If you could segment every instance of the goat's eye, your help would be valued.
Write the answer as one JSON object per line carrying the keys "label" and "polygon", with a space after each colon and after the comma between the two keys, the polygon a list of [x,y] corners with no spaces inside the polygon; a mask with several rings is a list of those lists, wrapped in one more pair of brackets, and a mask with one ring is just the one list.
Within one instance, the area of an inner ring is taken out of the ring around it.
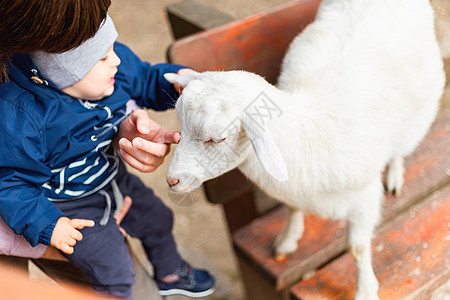
{"label": "goat's eye", "polygon": [[222,142],[227,138],[218,139],[214,139],[212,138],[208,140],[203,143],[212,143],[217,144]]}

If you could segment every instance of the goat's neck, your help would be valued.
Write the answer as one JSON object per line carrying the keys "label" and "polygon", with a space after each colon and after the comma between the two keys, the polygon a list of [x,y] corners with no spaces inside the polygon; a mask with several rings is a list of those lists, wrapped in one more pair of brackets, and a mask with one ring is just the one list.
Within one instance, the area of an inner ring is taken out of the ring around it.
{"label": "goat's neck", "polygon": [[277,109],[277,112],[283,114],[288,107],[291,106],[294,97],[290,93],[283,91],[276,87],[270,84],[261,78],[263,80],[257,85],[251,86],[246,86],[244,91],[242,93],[243,95],[237,97],[239,103],[238,104],[244,112],[249,112],[253,109],[257,109],[262,113],[269,113],[270,119],[274,119],[273,113],[275,113],[274,109]]}

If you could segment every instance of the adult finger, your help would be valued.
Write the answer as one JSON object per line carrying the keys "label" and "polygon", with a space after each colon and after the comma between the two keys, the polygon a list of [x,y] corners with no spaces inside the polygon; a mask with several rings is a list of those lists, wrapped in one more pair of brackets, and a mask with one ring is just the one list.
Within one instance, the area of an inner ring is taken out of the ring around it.
{"label": "adult finger", "polygon": [[120,226],[118,226],[119,231],[123,234],[124,237],[127,237],[128,235],[128,233]]}
{"label": "adult finger", "polygon": [[[160,143],[169,144],[178,142],[180,133],[177,131],[166,128],[162,126],[154,120],[150,119],[144,110],[145,116],[141,113],[142,115],[138,115],[137,123],[139,121],[138,127],[138,131],[143,134],[143,138],[149,141]],[[144,134],[144,131],[149,133]]]}
{"label": "adult finger", "polygon": [[[158,157],[162,157],[165,156],[169,147],[167,144],[151,142],[142,138],[137,138],[133,139],[132,144],[133,148],[139,149],[139,150],[153,155]],[[133,149],[128,149],[131,150],[127,152],[129,152]],[[137,158],[139,157],[134,156]],[[137,151],[136,154],[138,153]]]}
{"label": "adult finger", "polygon": [[156,161],[156,157],[164,157],[170,150],[169,146],[165,144],[154,143],[144,139],[140,138],[135,138],[132,144],[127,138],[121,138],[119,142],[120,150],[124,150],[124,152],[145,164],[152,164]]}
{"label": "adult finger", "polygon": [[119,225],[127,213],[130,208],[132,204],[132,200],[131,197],[127,196],[126,195],[123,199],[123,203],[121,208],[114,217],[116,221],[117,224]]}
{"label": "adult finger", "polygon": [[159,165],[149,165],[141,162],[126,152],[122,149],[120,149],[120,154],[123,159],[132,167],[139,171],[146,173],[155,171]]}
{"label": "adult finger", "polygon": [[133,112],[130,116],[130,117],[129,121],[135,124],[137,129],[141,134],[145,135],[150,133],[150,130],[152,126],[151,121],[152,121],[145,110],[140,109]]}
{"label": "adult finger", "polygon": [[158,137],[153,140],[156,142],[168,144],[178,143],[181,135],[179,131],[168,129],[164,127],[161,127],[159,131]]}
{"label": "adult finger", "polygon": [[96,224],[95,223],[93,220],[77,219],[71,219],[69,222],[70,225],[74,228],[78,229],[82,229],[86,227],[92,227]]}

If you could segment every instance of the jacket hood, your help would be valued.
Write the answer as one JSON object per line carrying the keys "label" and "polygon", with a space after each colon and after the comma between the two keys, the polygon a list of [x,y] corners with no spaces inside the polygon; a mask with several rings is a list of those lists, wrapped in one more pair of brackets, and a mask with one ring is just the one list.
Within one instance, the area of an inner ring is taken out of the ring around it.
{"label": "jacket hood", "polygon": [[57,98],[62,96],[60,95],[67,95],[62,91],[54,84],[43,76],[38,69],[33,63],[29,55],[23,54],[17,54],[13,55],[9,64],[8,65],[8,71],[9,79],[21,87],[33,94],[40,97],[47,98]]}

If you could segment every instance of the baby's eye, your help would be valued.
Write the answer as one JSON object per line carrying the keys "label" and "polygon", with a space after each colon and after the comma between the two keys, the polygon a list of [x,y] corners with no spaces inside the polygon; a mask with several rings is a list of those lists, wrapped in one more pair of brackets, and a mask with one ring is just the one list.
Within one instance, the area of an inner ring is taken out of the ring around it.
{"label": "baby's eye", "polygon": [[205,143],[213,143],[217,144],[223,142],[226,138],[227,137],[219,139],[214,139],[212,138],[204,142]]}
{"label": "baby's eye", "polygon": [[106,61],[108,57],[109,56],[104,56],[104,57],[99,60],[101,61]]}

